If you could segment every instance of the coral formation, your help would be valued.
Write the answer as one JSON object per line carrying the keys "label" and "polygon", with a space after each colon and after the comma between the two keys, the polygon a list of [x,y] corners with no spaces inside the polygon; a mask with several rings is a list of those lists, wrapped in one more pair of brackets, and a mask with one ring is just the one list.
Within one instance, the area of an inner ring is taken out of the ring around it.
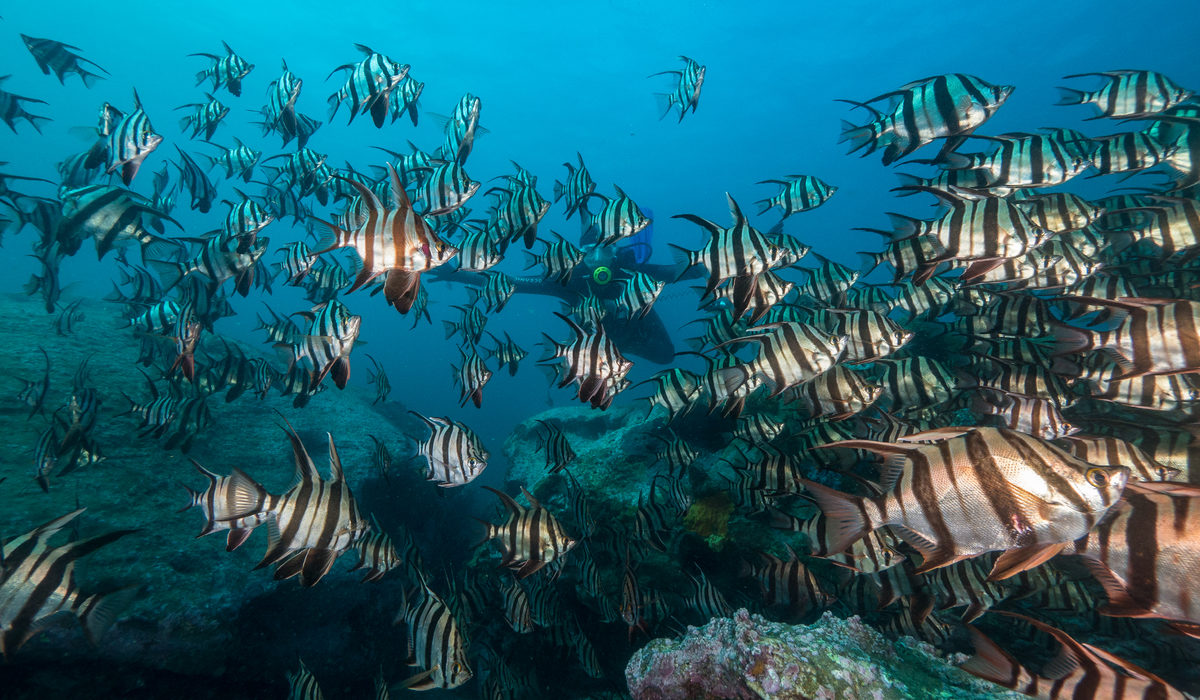
{"label": "coral formation", "polygon": [[975,679],[935,653],[931,646],[906,637],[893,643],[855,617],[843,620],[827,613],[812,626],[778,624],[740,609],[730,618],[714,619],[701,628],[692,627],[679,639],[655,639],[633,655],[625,670],[629,689],[635,700],[751,699],[755,698],[853,700],[861,699],[940,698],[1015,698],[1023,696]]}

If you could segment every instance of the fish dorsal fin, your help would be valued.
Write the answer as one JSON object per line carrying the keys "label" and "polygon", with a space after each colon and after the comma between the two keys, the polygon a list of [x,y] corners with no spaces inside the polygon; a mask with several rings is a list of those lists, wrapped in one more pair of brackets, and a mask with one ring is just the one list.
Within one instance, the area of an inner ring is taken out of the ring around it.
{"label": "fish dorsal fin", "polygon": [[344,474],[340,458],[334,443],[331,433],[327,433],[329,445],[329,456],[332,479],[335,482],[339,482],[344,481]]}
{"label": "fish dorsal fin", "polygon": [[295,464],[295,484],[320,481],[320,476],[312,460],[298,435],[290,425],[285,430],[292,445]]}
{"label": "fish dorsal fin", "polygon": [[540,504],[532,494],[522,485],[520,488],[522,492],[533,508],[538,509],[542,508]]}
{"label": "fish dorsal fin", "polygon": [[398,209],[411,209],[411,203],[403,186],[400,181],[398,174],[393,165],[389,162],[387,165],[390,182],[390,189],[393,206]]}
{"label": "fish dorsal fin", "polygon": [[506,509],[514,513],[519,513],[525,510],[513,499],[508,494],[488,486],[484,486],[484,488],[496,494],[501,500]]}
{"label": "fish dorsal fin", "polygon": [[745,217],[739,206],[732,196],[727,192],[726,194],[731,216],[735,222],[739,224],[747,220]]}

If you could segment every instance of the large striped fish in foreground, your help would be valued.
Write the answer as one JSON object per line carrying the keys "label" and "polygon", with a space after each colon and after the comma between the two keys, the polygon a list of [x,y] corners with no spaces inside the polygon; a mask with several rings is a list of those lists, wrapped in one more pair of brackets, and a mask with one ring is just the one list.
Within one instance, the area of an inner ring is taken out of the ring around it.
{"label": "large striped fish in foreground", "polygon": [[634,363],[624,358],[605,332],[603,326],[597,325],[595,331],[586,331],[564,314],[554,313],[569,325],[574,335],[568,342],[560,344],[548,336],[544,336],[549,343],[553,353],[543,364],[564,360],[556,368],[560,381],[557,387],[562,388],[572,383],[578,384],[577,397],[580,401],[590,403],[594,408],[607,409],[615,395],[631,384],[625,378]]}
{"label": "large striped fish in foreground", "polygon": [[399,684],[411,690],[448,689],[459,687],[471,679],[472,673],[466,653],[466,642],[450,609],[428,586],[418,570],[421,588],[419,601],[407,600],[395,623],[405,622],[408,640],[409,664],[426,669]]}
{"label": "large striped fish in foreground", "polygon": [[126,186],[130,185],[145,159],[164,140],[160,134],[155,133],[135,88],[134,93],[135,110],[127,115],[106,102],[102,107],[98,132],[100,139],[89,152],[83,164],[86,169],[95,168],[102,164],[106,165],[105,174],[110,174],[120,168],[122,181]]}
{"label": "large striped fish in foreground", "polygon": [[333,241],[311,255],[316,256],[343,247],[353,248],[363,263],[349,291],[354,291],[381,274],[387,273],[384,291],[385,299],[402,313],[408,313],[419,291],[421,273],[445,263],[458,253],[458,249],[443,242],[433,231],[423,217],[414,210],[394,168],[389,162],[388,171],[394,208],[389,210],[372,191],[357,181],[337,176],[339,180],[346,182],[358,193],[366,210],[359,225],[351,230],[321,221],[332,233]]}
{"label": "large striped fish in foreground", "polygon": [[421,419],[431,430],[429,437],[418,444],[417,454],[425,458],[428,465],[426,479],[444,487],[462,486],[473,480],[486,468],[489,455],[476,434],[463,424],[448,418],[427,417],[415,412],[409,412]]}
{"label": "large striped fish in foreground", "polygon": [[514,570],[518,579],[523,579],[569,552],[576,543],[565,531],[555,517],[546,509],[522,486],[522,492],[531,505],[528,509],[520,505],[513,498],[498,490],[484,486],[500,498],[508,515],[505,523],[497,525],[486,521],[481,521],[487,529],[483,541],[500,537],[503,557],[500,565]]}
{"label": "large striped fish in foreground", "polygon": [[12,538],[0,546],[0,619],[0,653],[5,659],[41,629],[44,620],[60,612],[70,612],[79,617],[89,638],[95,642],[112,623],[119,612],[130,602],[137,589],[124,589],[108,595],[83,595],[74,580],[74,563],[82,557],[135,531],[119,530],[86,539],[78,539],[53,548],[47,542],[84,512],[81,508],[44,524],[22,535]]}
{"label": "large striped fish in foreground", "polygon": [[345,477],[341,462],[331,434],[328,436],[331,477],[328,481],[322,477],[294,429],[290,425],[285,429],[291,444],[295,465],[295,483],[288,491],[278,496],[267,494],[255,481],[243,479],[231,484],[229,498],[235,503],[246,504],[259,500],[264,504],[258,513],[268,516],[269,543],[267,551],[255,569],[278,564],[274,576],[275,580],[283,580],[300,574],[302,586],[311,587],[328,573],[339,555],[352,548],[368,529],[368,522],[362,517]]}
{"label": "large striped fish in foreground", "polygon": [[1129,478],[1130,468],[1091,465],[1044,440],[1003,428],[971,427],[947,427],[909,435],[894,443],[850,439],[820,446],[864,450],[889,458],[881,473],[882,495],[865,497],[853,496],[807,480],[803,482],[829,521],[833,554],[841,551],[867,533],[889,524],[924,557],[918,574],[991,551],[1003,551],[988,578],[996,581],[1040,564],[1094,528],[1120,497]]}

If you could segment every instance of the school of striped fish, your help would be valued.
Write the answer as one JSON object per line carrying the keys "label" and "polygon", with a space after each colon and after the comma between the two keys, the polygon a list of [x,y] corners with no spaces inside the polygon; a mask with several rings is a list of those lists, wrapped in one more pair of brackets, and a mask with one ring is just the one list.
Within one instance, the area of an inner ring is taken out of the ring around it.
{"label": "school of striped fish", "polygon": [[[620,186],[603,195],[577,153],[546,199],[535,175],[517,165],[490,189],[466,173],[470,153],[486,146],[482,98],[467,92],[445,120],[444,139],[434,150],[388,151],[356,167],[306,146],[324,122],[297,111],[305,80],[282,63],[263,93],[262,71],[223,42],[221,51],[197,54],[195,101],[182,105],[178,133],[159,133],[135,91],[126,104],[100,104],[90,147],[59,162],[60,181],[0,173],[0,226],[7,248],[29,249],[41,267],[25,288],[66,335],[80,314],[58,280],[58,265],[90,240],[111,278],[147,384],[125,396],[130,434],[184,452],[212,436],[208,397],[248,402],[279,391],[300,410],[324,390],[346,388],[354,365],[367,367],[378,403],[393,393],[383,364],[356,347],[367,306],[391,306],[390,323],[416,327],[446,284],[421,277],[437,267],[470,289],[469,302],[442,313],[460,415],[418,417],[429,433],[409,438],[427,480],[441,488],[485,488],[497,498],[501,521],[481,519],[485,563],[455,577],[426,569],[412,536],[384,531],[352,494],[331,425],[326,445],[306,445],[283,416],[277,450],[291,452],[296,477],[284,493],[270,493],[251,465],[195,465],[189,503],[203,515],[202,535],[224,531],[231,552],[265,525],[267,550],[255,568],[314,587],[351,551],[366,581],[405,580],[397,622],[408,639],[409,662],[380,670],[376,694],[476,684],[487,699],[536,696],[536,679],[511,667],[512,650],[529,634],[565,651],[580,679],[619,678],[622,657],[592,640],[614,626],[628,644],[747,606],[787,620],[810,620],[822,610],[861,615],[884,630],[972,654],[963,669],[1036,697],[1185,697],[1165,676],[1200,652],[1200,466],[1200,377],[1200,106],[1191,90],[1152,70],[1114,70],[1067,77],[1060,109],[1086,111],[1106,135],[1036,124],[1019,133],[984,133],[1015,88],[961,73],[931,76],[849,104],[841,136],[852,151],[900,167],[896,197],[928,198],[937,208],[929,219],[883,212],[882,250],[864,252],[861,270],[825,257],[782,228],[838,193],[817,175],[763,173],[767,195],[752,218],[731,195],[711,207],[729,218],[675,212],[703,240],[698,248],[673,244],[677,278],[626,271],[615,299],[584,295],[541,323],[549,383],[600,412],[648,386],[646,429],[661,446],[643,492],[631,495],[628,521],[594,522],[578,480],[570,424],[530,416],[554,498],[472,485],[491,457],[468,423],[495,373],[517,374],[529,351],[487,330],[488,319],[521,302],[514,276],[494,268],[522,248],[544,283],[566,283],[592,248],[622,245],[652,221]],[[48,616],[70,611],[98,644],[136,590],[96,594],[76,582],[73,563],[129,532],[52,543],[82,508],[3,541],[0,560],[0,652],[11,661]],[[45,424],[32,455],[31,477],[43,491],[105,458],[92,434],[101,397],[83,364],[62,405],[48,404],[51,357],[43,350],[46,374],[24,379],[15,400]],[[389,136],[421,118],[419,68],[358,44],[330,74],[329,114],[366,122]],[[695,347],[655,374],[624,355],[605,326],[640,322],[663,291],[700,279]],[[747,520],[775,529],[786,548],[733,553],[741,570],[714,567],[684,523],[715,497]],[[266,297],[274,284],[303,287],[311,308],[269,310],[256,331],[278,354],[251,356],[212,330],[217,319],[249,311],[247,296]],[[40,72],[90,88],[107,75],[74,45],[20,35]],[[682,68],[660,71],[662,116],[696,119],[707,67],[681,56]],[[15,134],[40,133],[45,101],[0,90],[0,115]],[[233,103],[261,114],[262,141],[219,143]],[[1139,172],[1142,186],[1090,201],[1070,191],[1075,177],[1111,176],[1115,184]],[[1144,640],[1137,664],[1065,630]],[[578,242],[538,225],[554,204],[583,221]],[[185,234],[170,213],[181,206],[209,216],[211,231]],[[289,697],[322,698],[318,681],[301,660]],[[387,434],[372,437],[375,465],[385,477],[396,465]],[[995,636],[1050,640],[1036,655],[994,642]],[[673,589],[647,587],[646,568],[674,572]],[[589,697],[621,697],[617,681]],[[328,454],[324,471],[309,454]]]}

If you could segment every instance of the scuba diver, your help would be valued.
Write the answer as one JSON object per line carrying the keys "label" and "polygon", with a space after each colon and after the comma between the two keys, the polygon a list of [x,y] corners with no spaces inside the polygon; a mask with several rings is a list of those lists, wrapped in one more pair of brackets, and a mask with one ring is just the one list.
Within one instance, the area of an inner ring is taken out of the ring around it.
{"label": "scuba diver", "polygon": [[[609,245],[598,245],[593,231],[589,230],[586,221],[582,224],[580,248],[585,251],[582,261],[576,266],[565,284],[541,276],[513,277],[517,293],[555,296],[572,305],[589,294],[600,300],[608,309],[608,318],[615,318],[615,306],[624,286],[619,281],[629,277],[629,272],[640,271],[659,281],[673,283],[679,279],[700,278],[704,271],[697,265],[680,276],[681,265],[651,264],[653,229],[653,213],[648,209],[642,210],[652,222],[638,234]],[[651,307],[647,313],[639,318],[612,320],[605,324],[605,331],[621,351],[661,365],[673,363],[676,351],[669,332],[655,308]],[[480,273],[452,271],[440,266],[431,271],[433,279],[459,281],[472,286],[484,286]]]}

